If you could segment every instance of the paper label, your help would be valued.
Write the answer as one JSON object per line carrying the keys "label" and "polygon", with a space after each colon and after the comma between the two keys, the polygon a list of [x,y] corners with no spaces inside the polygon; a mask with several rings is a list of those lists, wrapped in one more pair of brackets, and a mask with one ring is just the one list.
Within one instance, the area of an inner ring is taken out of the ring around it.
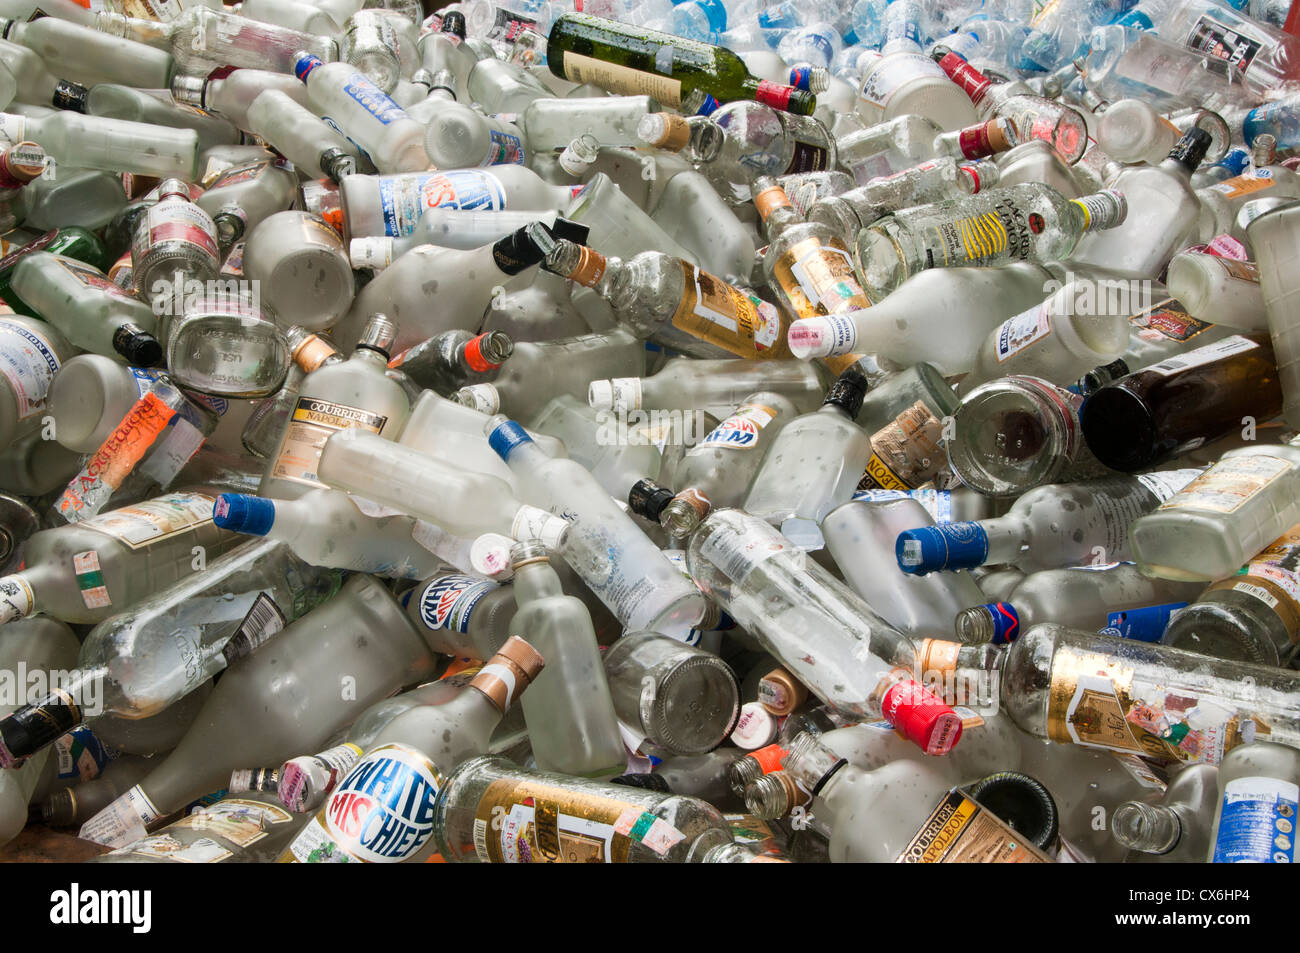
{"label": "paper label", "polygon": [[997,193],[990,193],[989,211],[940,222],[925,229],[920,235],[926,268],[990,263],[996,261],[1025,259],[1032,248],[1030,218],[1008,198],[992,198]]}
{"label": "paper label", "polygon": [[720,524],[701,545],[700,554],[709,560],[734,582],[741,583],[759,563],[781,552],[803,553],[787,540],[773,527],[755,520],[745,522],[739,532],[724,524]]}
{"label": "paper label", "polygon": [[774,264],[774,277],[789,299],[792,311],[800,318],[870,307],[870,301],[856,279],[851,255],[840,239],[809,238],[792,245]]}
{"label": "paper label", "polygon": [[105,582],[97,552],[93,551],[85,551],[73,555],[73,571],[86,608],[93,609],[108,607],[112,604]]}
{"label": "paper label", "polygon": [[866,77],[859,91],[859,97],[874,105],[883,109],[897,90],[905,84],[922,77],[935,77],[947,80],[947,74],[929,57],[919,53],[897,53],[879,61],[877,67]]}
{"label": "paper label", "polygon": [[216,230],[211,217],[199,206],[191,202],[180,200],[168,200],[154,205],[149,209],[144,224],[135,233],[132,249],[133,259],[139,262],[149,250],[164,242],[181,242],[193,246],[212,259],[214,266],[218,260],[218,246],[215,238]]}
{"label": "paper label", "polygon": [[1187,508],[1225,513],[1233,512],[1273,482],[1292,470],[1290,461],[1264,454],[1252,454],[1225,458],[1188,484],[1158,507],[1160,511]]}
{"label": "paper label", "polygon": [[421,850],[433,833],[433,805],[443,779],[436,766],[420,753],[403,745],[381,745],[359,761],[330,795],[324,807],[292,843],[287,853],[303,863],[340,862],[395,863],[412,857]]}
{"label": "paper label", "polygon": [[896,499],[910,498],[919,501],[936,523],[951,522],[953,518],[952,491],[931,489],[895,489],[878,488],[857,490],[851,500],[858,501],[877,502]]}
{"label": "paper label", "polygon": [[1196,367],[1213,363],[1225,358],[1257,348],[1257,343],[1241,335],[1233,335],[1219,341],[1168,359],[1144,369],[1162,376],[1167,376]]}
{"label": "paper label", "polygon": [[68,522],[78,522],[96,514],[157,439],[177,412],[151,390],[134,405],[123,420],[68,485],[56,503],[57,512]]}
{"label": "paper label", "polygon": [[239,626],[222,648],[222,652],[228,666],[252,653],[286,626],[286,618],[274,601],[267,593],[263,592],[258,594]]}
{"label": "paper label", "polygon": [[1004,322],[997,330],[995,340],[995,356],[997,361],[1001,363],[1028,346],[1050,335],[1052,331],[1051,318],[1051,311],[1046,303],[1036,306]]}
{"label": "paper label", "polygon": [[[1272,177],[1270,170],[1260,169],[1252,173],[1248,173],[1217,183],[1209,188],[1222,194],[1227,199],[1235,199],[1271,188],[1276,184],[1276,180]],[[1258,173],[1270,173],[1265,176]]]}
{"label": "paper label", "polygon": [[896,863],[1051,863],[1052,859],[1022,837],[989,811],[957,790],[949,792],[931,814],[913,839],[896,859]]}
{"label": "paper label", "polygon": [[[564,50],[561,62],[564,78],[579,85],[591,83],[618,95],[631,96],[648,95],[664,106],[673,109],[679,108],[682,103],[681,81],[672,77],[644,71]],[[665,65],[671,70],[671,55]],[[671,51],[671,47],[661,48]]]}
{"label": "paper label", "polygon": [[136,785],[115,800],[83,825],[78,838],[112,847],[123,847],[146,836],[147,825],[157,820],[160,814],[140,786]]}
{"label": "paper label", "polygon": [[312,485],[320,484],[316,471],[325,444],[331,434],[340,430],[356,427],[381,435],[389,418],[363,409],[319,398],[299,397],[291,416],[271,473],[272,477]]}
{"label": "paper label", "polygon": [[0,577],[0,624],[24,618],[31,614],[34,608],[34,596],[29,584],[20,576],[12,576]]}
{"label": "paper label", "polygon": [[858,490],[878,489],[907,490],[932,480],[946,461],[941,445],[943,425],[930,411],[922,401],[918,401],[871,437],[872,455],[857,486]]}
{"label": "paper label", "polygon": [[1203,471],[1193,468],[1168,471],[1161,471],[1145,474],[1136,474],[1136,479],[1156,497],[1158,502],[1163,503],[1185,487],[1192,481],[1201,475]]}
{"label": "paper label", "polygon": [[476,807],[474,825],[474,848],[479,861],[489,863],[626,863],[633,842],[639,843],[663,857],[684,836],[669,823],[633,804],[598,795],[571,791],[539,781],[501,779],[489,785]]}
{"label": "paper label", "polygon": [[1295,859],[1297,808],[1300,803],[1300,788],[1294,783],[1271,777],[1244,777],[1233,779],[1225,785],[1213,857],[1213,863],[1293,863]]}
{"label": "paper label", "polygon": [[421,593],[418,606],[421,619],[428,628],[468,633],[472,612],[484,595],[498,588],[497,583],[474,576],[459,574],[449,574],[433,581]]}
{"label": "paper label", "polygon": [[8,382],[16,403],[20,422],[43,412],[50,382],[61,365],[52,343],[41,333],[14,321],[0,319],[0,373]]}
{"label": "paper label", "polygon": [[1188,48],[1226,62],[1246,73],[1265,44],[1265,40],[1243,31],[1241,22],[1229,25],[1207,14],[1203,14],[1195,22],[1185,42]]}
{"label": "paper label", "polygon": [[1169,340],[1180,342],[1189,340],[1215,325],[1189,316],[1176,299],[1167,299],[1129,317],[1130,323],[1140,339],[1149,342],[1161,342]]}
{"label": "paper label", "polygon": [[84,286],[98,290],[116,298],[138,304],[139,300],[112,281],[97,269],[82,262],[58,254],[55,259],[61,267],[75,278]]}
{"label": "paper label", "polygon": [[212,521],[215,497],[200,493],[187,492],[167,494],[82,521],[80,525],[112,536],[134,550],[189,531],[198,526]]}
{"label": "paper label", "polygon": [[769,303],[748,295],[725,282],[683,260],[684,294],[672,318],[673,327],[743,357],[781,358],[790,356],[785,340],[786,326],[777,309]]}
{"label": "paper label", "polygon": [[170,834],[160,834],[143,838],[122,848],[109,853],[114,854],[137,854],[148,857],[154,857],[180,863],[194,863],[198,864],[219,863],[232,856],[232,852],[209,838],[199,838],[187,844],[182,842]]}
{"label": "paper label", "polygon": [[501,181],[489,172],[478,170],[455,170],[446,172],[408,173],[380,176],[378,184],[380,208],[384,223],[384,235],[395,238],[410,235],[415,231],[424,213],[430,208],[446,208],[467,211],[497,211],[507,209],[507,196]]}
{"label": "paper label", "polygon": [[743,450],[752,450],[758,446],[763,429],[777,416],[778,411],[766,405],[754,403],[746,403],[737,409],[735,413],[724,420],[705,437],[697,448],[692,448],[688,455],[710,449],[725,448]]}
{"label": "paper label", "polygon": [[175,416],[154,448],[139,465],[140,471],[154,480],[162,487],[168,487],[183,468],[198,451],[206,439],[203,431],[188,420],[183,410]]}
{"label": "paper label", "polygon": [[57,776],[62,779],[74,778],[85,781],[98,777],[105,765],[116,757],[115,753],[105,747],[88,727],[83,725],[75,728],[58,738],[53,745],[54,753],[57,763]]}
{"label": "paper label", "polygon": [[343,86],[343,92],[356,102],[380,123],[385,126],[408,117],[405,111],[368,77],[358,71],[348,77]]}

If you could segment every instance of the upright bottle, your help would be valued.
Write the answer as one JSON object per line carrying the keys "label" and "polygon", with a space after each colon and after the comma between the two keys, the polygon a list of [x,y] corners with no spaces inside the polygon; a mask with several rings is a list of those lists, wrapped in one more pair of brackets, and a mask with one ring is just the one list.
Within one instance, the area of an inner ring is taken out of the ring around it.
{"label": "upright bottle", "polygon": [[866,376],[851,368],[843,373],[827,392],[822,408],[788,423],[773,443],[740,509],[780,527],[783,536],[808,549],[818,549],[825,543],[818,525],[834,507],[849,501],[871,456],[871,438],[854,422],[868,387]]}
{"label": "upright bottle", "polygon": [[608,683],[588,611],[581,601],[563,593],[559,578],[549,564],[545,548],[534,542],[518,544],[511,555],[515,573],[512,584],[518,610],[511,623],[511,631],[529,642],[546,659],[552,678],[544,670],[521,701],[537,768],[576,776],[609,777],[623,772],[627,760]]}
{"label": "upright bottle", "polygon": [[372,316],[348,361],[322,365],[304,378],[286,429],[275,454],[271,456],[259,490],[260,495],[293,500],[320,483],[316,470],[326,441],[334,431],[360,426],[388,439],[397,439],[410,413],[409,401],[401,386],[385,375],[389,352],[397,327],[382,314]]}
{"label": "upright bottle", "polygon": [[[157,306],[170,319],[178,317],[170,306],[171,300],[183,299],[189,281],[206,282],[216,278],[220,265],[216,225],[210,216],[192,200],[189,186],[178,178],[161,181],[158,190],[158,201],[143,214],[135,228],[131,246],[132,280],[136,293]],[[162,327],[159,336],[166,340],[168,327]]]}

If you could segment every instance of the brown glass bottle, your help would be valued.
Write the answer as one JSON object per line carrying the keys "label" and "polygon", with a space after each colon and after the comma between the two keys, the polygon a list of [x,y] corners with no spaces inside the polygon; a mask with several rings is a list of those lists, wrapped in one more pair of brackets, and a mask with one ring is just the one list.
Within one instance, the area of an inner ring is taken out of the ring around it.
{"label": "brown glass bottle", "polygon": [[1249,418],[1261,423],[1278,415],[1282,408],[1282,395],[1273,351],[1267,335],[1259,332],[1232,336],[1154,364],[1105,385],[1088,397],[1081,411],[1082,430],[1089,449],[1103,464],[1120,471],[1135,472],[1158,464],[1246,426]]}

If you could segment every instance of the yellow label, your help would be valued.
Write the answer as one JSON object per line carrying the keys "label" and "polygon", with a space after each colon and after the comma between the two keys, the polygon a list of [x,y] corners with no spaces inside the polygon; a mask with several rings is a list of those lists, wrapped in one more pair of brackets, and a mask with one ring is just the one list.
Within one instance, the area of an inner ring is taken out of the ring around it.
{"label": "yellow label", "polygon": [[958,791],[954,790],[948,793],[897,859],[896,863],[1053,863],[1053,860],[990,812]]}
{"label": "yellow label", "polygon": [[682,101],[680,80],[605,61],[565,50],[562,61],[565,78],[572,82],[580,84],[593,84],[616,94],[629,96],[649,95],[662,105],[675,109],[680,107]]}
{"label": "yellow label", "polygon": [[1271,177],[1258,176],[1254,174],[1246,174],[1229,179],[1210,187],[1222,193],[1226,199],[1233,199],[1273,187],[1276,181]]}
{"label": "yellow label", "polygon": [[672,320],[673,326],[691,335],[745,358],[778,359],[791,357],[786,337],[788,323],[779,310],[769,303],[745,294],[722,280],[683,261],[684,293]]}
{"label": "yellow label", "polygon": [[774,265],[774,277],[789,299],[791,309],[799,319],[870,306],[870,302],[855,276],[851,256],[841,240],[836,238],[827,241],[817,238],[809,238],[794,244],[781,255]]}
{"label": "yellow label", "polygon": [[317,469],[324,446],[330,435],[339,430],[358,427],[381,435],[388,418],[365,410],[318,398],[300,397],[296,404],[271,473],[272,477],[312,485],[318,485]]}
{"label": "yellow label", "polygon": [[898,415],[894,421],[879,430],[871,439],[873,453],[858,484],[858,490],[879,489],[907,490],[918,487],[933,478],[945,459],[939,444],[942,434],[942,424],[920,400]]}

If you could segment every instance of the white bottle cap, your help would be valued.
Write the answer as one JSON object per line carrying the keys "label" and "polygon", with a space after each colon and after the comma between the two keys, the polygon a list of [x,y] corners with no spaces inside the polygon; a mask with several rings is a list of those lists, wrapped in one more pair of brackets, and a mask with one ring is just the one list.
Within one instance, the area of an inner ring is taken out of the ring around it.
{"label": "white bottle cap", "polygon": [[564,541],[570,526],[568,521],[539,508],[524,504],[520,508],[513,520],[511,534],[515,539],[522,542],[534,539],[541,541],[549,550],[558,550]]}
{"label": "white bottle cap", "polygon": [[507,581],[513,574],[510,552],[516,541],[509,537],[494,533],[488,533],[477,537],[471,545],[470,554],[471,569],[498,582]]}
{"label": "white bottle cap", "polygon": [[640,378],[612,378],[610,382],[612,393],[612,409],[616,412],[624,412],[641,409],[642,405],[642,388]]}
{"label": "white bottle cap", "polygon": [[351,239],[349,249],[350,264],[355,269],[361,268],[384,269],[392,263],[393,239],[388,237],[363,237]]}
{"label": "white bottle cap", "polygon": [[776,738],[778,729],[777,719],[762,705],[757,701],[746,703],[741,709],[737,724],[730,737],[733,744],[745,750],[754,750],[768,745]]}
{"label": "white bottle cap", "polygon": [[798,359],[806,359],[829,356],[835,353],[835,329],[831,322],[823,315],[797,320],[790,325],[788,333],[788,342],[792,355]]}
{"label": "white bottle cap", "polygon": [[485,414],[491,415],[498,414],[500,407],[500,399],[498,390],[491,383],[483,383],[466,386],[459,389],[454,396],[457,402]]}
{"label": "white bottle cap", "polygon": [[594,380],[589,384],[588,403],[592,409],[607,411],[613,409],[613,384],[611,380]]}

